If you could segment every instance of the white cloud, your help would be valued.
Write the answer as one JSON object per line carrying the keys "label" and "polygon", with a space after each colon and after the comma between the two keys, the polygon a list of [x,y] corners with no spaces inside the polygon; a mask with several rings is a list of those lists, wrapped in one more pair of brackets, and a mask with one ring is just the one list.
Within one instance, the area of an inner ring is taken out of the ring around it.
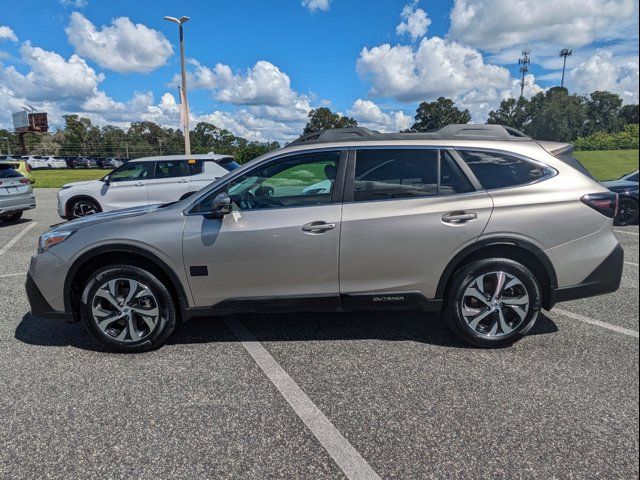
{"label": "white cloud", "polygon": [[587,45],[598,40],[622,39],[632,37],[637,39],[638,23],[638,0],[456,0],[450,15],[451,23],[449,33],[449,37],[477,48],[495,51],[520,45],[530,45],[535,42],[548,42],[563,46],[572,47]]}
{"label": "white cloud", "polygon": [[431,20],[423,9],[417,7],[418,1],[416,0],[413,3],[405,5],[402,11],[401,16],[402,21],[396,28],[396,32],[398,35],[409,34],[413,41],[426,35],[428,28],[431,24]]}
{"label": "white cloud", "polygon": [[302,0],[301,4],[312,12],[317,10],[326,11],[330,10],[330,4],[332,0]]}
{"label": "white cloud", "polygon": [[74,46],[77,53],[95,61],[102,67],[122,73],[131,72],[149,72],[165,64],[173,52],[172,46],[162,33],[139,23],[134,25],[128,17],[113,18],[111,26],[103,26],[97,30],[95,25],[80,13],[72,12],[70,24],[65,29],[69,42]]}
{"label": "white cloud", "polygon": [[568,71],[566,79],[566,86],[572,91],[582,94],[587,94],[597,90],[606,90],[614,92],[620,95],[626,103],[639,103],[639,67],[637,62],[621,62],[615,58],[612,52],[607,50],[598,50],[589,58],[581,63],[575,68]]}
{"label": "white cloud", "polygon": [[0,26],[0,42],[7,40],[11,41],[16,42],[18,39],[14,32],[10,27],[6,26]]}
{"label": "white cloud", "polygon": [[24,75],[16,70],[14,66],[0,67],[0,83],[4,84],[17,95],[26,98],[31,101],[80,100],[96,94],[98,85],[104,80],[104,75],[96,73],[82,58],[74,54],[67,60],[58,54],[38,47],[33,47],[30,42],[25,42],[20,49],[22,61],[30,67],[30,71]]}
{"label": "white cloud", "polygon": [[86,7],[88,4],[87,0],[59,0],[60,4],[65,7],[80,8]]}
{"label": "white cloud", "polygon": [[369,100],[357,99],[354,103],[352,107],[347,113],[357,120],[359,125],[376,130],[384,132],[398,132],[410,128],[413,123],[414,118],[401,111],[392,111],[388,113],[383,112],[378,105]]}
{"label": "white cloud", "polygon": [[510,80],[509,71],[502,67],[485,63],[481,53],[476,50],[451,41],[436,37],[422,39],[417,49],[400,45],[393,47],[387,44],[369,49],[363,49],[357,62],[357,70],[362,77],[370,79],[372,85],[371,94],[375,96],[392,97],[405,102],[422,100],[429,97],[463,95],[467,92],[479,88],[507,88]]}

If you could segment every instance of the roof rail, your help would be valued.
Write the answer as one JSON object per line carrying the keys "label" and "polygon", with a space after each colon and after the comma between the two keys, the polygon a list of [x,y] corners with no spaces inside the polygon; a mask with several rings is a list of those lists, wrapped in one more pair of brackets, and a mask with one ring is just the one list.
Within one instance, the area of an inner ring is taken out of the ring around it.
{"label": "roof rail", "polygon": [[452,140],[457,139],[480,140],[530,140],[532,139],[520,131],[510,127],[494,124],[451,124],[437,130],[416,133],[412,132],[404,133],[382,133],[362,127],[355,127],[339,129],[332,129],[307,134],[288,144],[291,146],[307,144],[361,141],[396,140]]}

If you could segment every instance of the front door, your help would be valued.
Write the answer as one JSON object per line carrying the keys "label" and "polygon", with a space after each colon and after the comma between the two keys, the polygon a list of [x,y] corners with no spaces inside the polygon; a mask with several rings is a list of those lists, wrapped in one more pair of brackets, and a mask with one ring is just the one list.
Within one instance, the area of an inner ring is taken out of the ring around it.
{"label": "front door", "polygon": [[[449,152],[436,149],[407,149],[380,148],[376,149],[358,149],[355,153],[355,164],[352,168],[353,183],[345,185],[345,200],[342,220],[340,274],[341,294],[361,296],[361,300],[381,303],[408,300],[412,296],[434,298],[439,279],[446,266],[456,253],[479,237],[487,224],[494,204],[485,190],[476,190]],[[382,293],[396,293],[396,295],[379,295]]]}
{"label": "front door", "polygon": [[132,207],[148,205],[148,197],[146,181],[153,176],[153,169],[156,162],[149,161],[135,162],[130,162],[115,170],[109,176],[109,182],[105,184],[101,187],[99,201],[104,211],[114,210]]}
{"label": "front door", "polygon": [[[186,217],[183,241],[183,255],[186,272],[196,306],[200,307],[223,306],[237,302],[276,303],[297,302],[301,309],[306,302],[330,303],[338,299],[338,265],[341,212],[340,200],[342,175],[336,175],[347,156],[338,150],[316,153],[287,155],[255,167],[238,177],[233,178],[197,203]],[[232,201],[232,211],[221,219],[210,219],[200,213],[209,211],[211,202],[222,191],[227,191]]]}

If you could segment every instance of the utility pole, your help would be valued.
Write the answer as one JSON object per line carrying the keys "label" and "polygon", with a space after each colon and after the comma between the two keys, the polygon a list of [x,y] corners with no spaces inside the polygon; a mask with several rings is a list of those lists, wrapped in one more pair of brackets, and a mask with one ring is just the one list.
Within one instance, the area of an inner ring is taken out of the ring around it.
{"label": "utility pole", "polygon": [[518,65],[520,66],[519,70],[522,74],[521,83],[521,91],[520,96],[522,99],[525,85],[525,76],[529,69],[530,60],[530,56],[531,50],[522,50],[522,57],[518,61]]}
{"label": "utility pole", "polygon": [[163,19],[178,24],[179,28],[180,51],[181,63],[181,70],[182,84],[180,92],[181,92],[181,100],[183,119],[184,138],[185,146],[185,155],[191,155],[191,150],[189,132],[189,110],[187,98],[187,88],[185,62],[184,35],[183,26],[190,18],[186,16],[183,16],[179,18],[167,16]]}
{"label": "utility pole", "polygon": [[559,56],[564,58],[563,59],[563,65],[562,74],[561,87],[564,87],[565,72],[567,57],[572,55],[572,49],[565,48],[560,51]]}

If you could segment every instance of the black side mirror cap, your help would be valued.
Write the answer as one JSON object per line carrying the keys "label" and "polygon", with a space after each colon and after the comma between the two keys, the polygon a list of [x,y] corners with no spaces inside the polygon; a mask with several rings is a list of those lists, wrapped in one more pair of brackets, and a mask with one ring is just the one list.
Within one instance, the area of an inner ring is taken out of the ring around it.
{"label": "black side mirror cap", "polygon": [[231,200],[229,196],[226,192],[222,192],[214,198],[211,211],[206,213],[204,217],[211,219],[221,218],[230,213],[231,213]]}

